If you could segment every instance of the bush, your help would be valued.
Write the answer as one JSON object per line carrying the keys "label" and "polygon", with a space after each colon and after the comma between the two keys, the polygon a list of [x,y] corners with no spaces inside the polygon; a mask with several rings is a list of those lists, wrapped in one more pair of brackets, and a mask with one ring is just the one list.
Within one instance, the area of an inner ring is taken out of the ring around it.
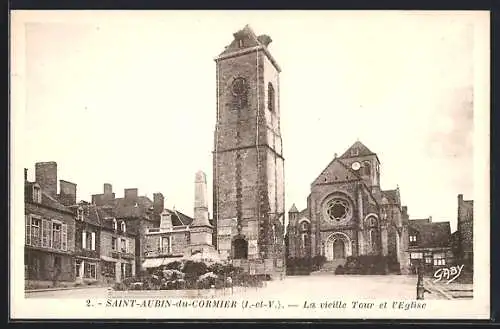
{"label": "bush", "polygon": [[320,270],[325,263],[326,261],[326,257],[322,255],[317,255],[312,258],[312,262],[313,270]]}
{"label": "bush", "polygon": [[345,274],[345,270],[343,266],[341,265],[340,265],[336,268],[335,273],[337,275],[341,275]]}
{"label": "bush", "polygon": [[187,261],[184,265],[182,269],[182,272],[186,274],[185,275],[186,279],[196,279],[200,276],[208,272],[208,268],[206,264],[202,262]]}
{"label": "bush", "polygon": [[348,257],[345,264],[345,274],[354,274],[371,275],[375,274],[379,275],[383,274],[387,274],[389,270],[389,258],[384,256],[376,255],[364,255],[357,257]]}
{"label": "bush", "polygon": [[183,266],[182,262],[178,261],[174,261],[174,262],[169,263],[166,265],[165,266],[166,269],[173,270],[181,271]]}
{"label": "bush", "polygon": [[286,260],[286,266],[287,274],[290,275],[309,275],[312,270],[312,259],[308,257],[300,258],[295,258],[291,257]]}

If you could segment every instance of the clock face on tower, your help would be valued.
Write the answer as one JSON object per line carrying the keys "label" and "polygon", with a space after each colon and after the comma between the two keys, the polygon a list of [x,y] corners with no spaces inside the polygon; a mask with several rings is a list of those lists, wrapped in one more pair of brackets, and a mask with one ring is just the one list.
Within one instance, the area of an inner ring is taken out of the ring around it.
{"label": "clock face on tower", "polygon": [[246,80],[240,76],[233,81],[231,89],[234,96],[235,96],[239,97],[244,95],[246,91],[247,86],[246,84]]}
{"label": "clock face on tower", "polygon": [[352,169],[356,171],[360,169],[361,166],[359,162],[353,162],[351,168],[352,166]]}

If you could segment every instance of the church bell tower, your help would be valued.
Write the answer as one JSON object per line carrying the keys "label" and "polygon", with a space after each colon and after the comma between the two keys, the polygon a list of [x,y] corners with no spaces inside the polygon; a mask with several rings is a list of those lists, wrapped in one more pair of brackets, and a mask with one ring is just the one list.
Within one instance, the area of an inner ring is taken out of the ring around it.
{"label": "church bell tower", "polygon": [[222,257],[226,257],[245,270],[255,274],[266,274],[272,277],[283,276],[284,270],[284,163],[280,128],[279,81],[280,68],[270,53],[268,47],[272,40],[268,35],[257,36],[248,25],[241,30],[233,34],[234,39],[216,59],[217,106],[213,158],[214,184],[213,188],[214,242]]}

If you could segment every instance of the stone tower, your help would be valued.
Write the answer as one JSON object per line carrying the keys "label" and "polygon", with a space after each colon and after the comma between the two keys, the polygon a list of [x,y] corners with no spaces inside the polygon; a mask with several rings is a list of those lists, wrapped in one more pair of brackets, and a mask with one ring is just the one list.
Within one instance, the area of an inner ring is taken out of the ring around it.
{"label": "stone tower", "polygon": [[280,129],[279,80],[280,68],[268,50],[271,38],[265,35],[256,36],[248,25],[241,30],[233,34],[234,39],[216,59],[217,105],[213,163],[214,177],[214,222],[215,226],[214,241],[222,257],[227,257],[252,273],[260,274],[264,272],[271,276],[282,276],[284,268],[284,162]]}
{"label": "stone tower", "polygon": [[200,251],[205,252],[214,250],[212,242],[213,229],[209,221],[208,210],[207,187],[206,173],[198,171],[195,176],[195,193],[194,216],[190,231],[191,237],[191,241],[190,245],[191,251]]}

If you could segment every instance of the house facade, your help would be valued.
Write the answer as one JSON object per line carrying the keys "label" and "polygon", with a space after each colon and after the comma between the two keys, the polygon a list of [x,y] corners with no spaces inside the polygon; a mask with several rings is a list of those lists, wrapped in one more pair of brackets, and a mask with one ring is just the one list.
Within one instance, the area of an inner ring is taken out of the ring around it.
{"label": "house facade", "polygon": [[68,206],[73,200],[73,195],[67,195],[68,186],[76,189],[76,185],[65,181],[61,181],[61,193],[57,195],[57,164],[53,162],[40,162],[35,164],[35,182],[28,181],[28,170],[25,169],[24,185],[25,189],[25,282],[45,282],[74,281],[75,277],[74,268],[74,259],[73,255],[75,248],[75,222],[73,210]]}
{"label": "house facade", "polygon": [[454,261],[451,243],[451,230],[449,222],[433,222],[431,217],[423,219],[410,219],[409,224],[408,249],[410,257],[410,264],[412,273],[416,273],[417,267],[422,263],[426,272],[430,273],[442,267],[450,266]]}
{"label": "house facade", "polygon": [[86,202],[81,202],[74,207],[75,215],[75,250],[74,254],[75,258],[75,278],[77,282],[83,282],[102,281],[101,270],[101,262],[100,258],[101,250],[101,223],[97,214],[97,210],[95,206]]}

